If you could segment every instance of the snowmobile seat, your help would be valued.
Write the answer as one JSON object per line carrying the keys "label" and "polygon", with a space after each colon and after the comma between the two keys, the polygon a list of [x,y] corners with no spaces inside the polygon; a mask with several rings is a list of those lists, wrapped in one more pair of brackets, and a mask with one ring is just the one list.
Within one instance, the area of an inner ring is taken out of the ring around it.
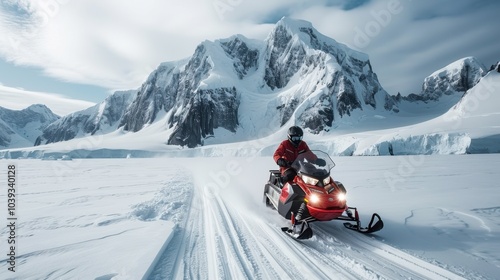
{"label": "snowmobile seat", "polygon": [[281,174],[279,170],[269,170],[270,174],[269,183],[270,183],[281,188],[283,187],[283,184],[281,178]]}

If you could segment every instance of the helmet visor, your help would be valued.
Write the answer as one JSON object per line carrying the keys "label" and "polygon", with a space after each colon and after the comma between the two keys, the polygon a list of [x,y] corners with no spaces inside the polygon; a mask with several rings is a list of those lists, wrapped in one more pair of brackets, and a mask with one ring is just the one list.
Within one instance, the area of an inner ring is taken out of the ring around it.
{"label": "helmet visor", "polygon": [[291,136],[290,139],[295,142],[298,142],[302,140],[302,136]]}

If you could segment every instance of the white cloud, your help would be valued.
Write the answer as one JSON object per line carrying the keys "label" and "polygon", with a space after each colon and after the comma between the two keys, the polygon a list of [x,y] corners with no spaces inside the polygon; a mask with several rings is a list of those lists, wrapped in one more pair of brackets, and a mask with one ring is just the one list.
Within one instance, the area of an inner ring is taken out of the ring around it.
{"label": "white cloud", "polygon": [[[87,0],[89,1],[66,1],[67,3],[55,5],[46,12],[47,8],[31,6],[30,11],[32,15],[31,20],[21,25],[15,23],[12,15],[3,10],[3,15],[10,20],[2,24],[0,31],[4,38],[11,38],[13,43],[5,42],[0,46],[0,53],[8,60],[18,64],[42,67],[47,74],[74,82],[95,84],[111,88],[133,88],[139,86],[148,74],[162,61],[179,59],[191,55],[197,44],[206,39],[215,39],[233,34],[241,24],[230,25],[218,19],[211,5],[199,5],[204,2],[190,0],[181,2],[163,1],[128,1],[126,5],[121,1],[114,0],[106,1]],[[38,22],[38,26],[33,23]]]}
{"label": "white cloud", "polygon": [[95,105],[95,103],[88,102],[83,100],[69,99],[57,94],[40,92],[28,91],[23,89],[4,86],[0,84],[0,106],[6,108],[14,110],[22,110],[34,104],[42,104],[48,107],[56,114],[60,116],[66,115],[70,113],[85,109]]}
{"label": "white cloud", "polygon": [[[311,21],[320,32],[369,54],[373,65],[383,85],[391,93],[407,93],[418,91],[425,76],[452,61],[472,54],[483,60],[489,60],[500,47],[496,29],[495,15],[498,5],[496,1],[484,1],[474,4],[464,0],[455,1],[445,0],[442,5],[436,5],[434,1],[384,0],[360,1],[363,5],[347,11],[342,9],[345,1],[263,0],[198,0],[172,1],[152,0],[148,1],[130,0],[125,2],[117,0],[98,1],[51,0],[37,1],[18,1],[4,1],[0,8],[0,36],[5,39],[0,44],[0,56],[17,64],[40,67],[49,75],[67,81],[97,85],[112,89],[128,89],[138,87],[158,64],[164,61],[177,60],[191,55],[199,42],[227,37],[239,33],[251,38],[264,39],[271,28],[271,23],[286,15]],[[358,30],[369,33],[368,43],[362,46],[355,41]],[[13,13],[12,3],[19,3],[18,11]],[[399,12],[389,14],[391,19],[384,18],[391,9]],[[483,61],[486,65],[494,61]]]}

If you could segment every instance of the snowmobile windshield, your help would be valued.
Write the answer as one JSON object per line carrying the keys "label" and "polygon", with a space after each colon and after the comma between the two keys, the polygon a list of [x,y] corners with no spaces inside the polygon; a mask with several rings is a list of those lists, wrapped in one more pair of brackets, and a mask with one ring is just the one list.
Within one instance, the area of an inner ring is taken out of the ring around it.
{"label": "snowmobile windshield", "polygon": [[318,179],[322,179],[330,175],[330,170],[336,165],[326,152],[319,151],[309,151],[298,155],[297,159],[292,163],[292,167],[299,173]]}

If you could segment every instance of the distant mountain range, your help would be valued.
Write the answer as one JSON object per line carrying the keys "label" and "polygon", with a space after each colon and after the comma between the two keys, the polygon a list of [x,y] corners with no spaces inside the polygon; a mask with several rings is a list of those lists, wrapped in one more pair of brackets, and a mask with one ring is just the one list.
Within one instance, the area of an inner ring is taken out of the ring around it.
{"label": "distant mountain range", "polygon": [[[15,111],[3,109],[0,113],[0,147],[9,148],[47,144],[95,135],[104,135],[114,132],[137,133],[159,122],[165,144],[192,147],[213,143],[226,143],[259,138],[292,124],[301,126],[310,134],[323,134],[348,125],[354,126],[365,118],[401,118],[409,112],[424,115],[441,115],[458,103],[467,91],[475,87],[489,71],[473,57],[463,58],[435,72],[423,80],[422,93],[416,94],[391,96],[382,87],[367,55],[354,50],[319,33],[309,22],[282,18],[264,41],[248,39],[241,35],[236,35],[226,39],[202,42],[190,58],[179,61],[162,63],[148,78],[139,89],[114,93],[101,103],[82,111],[58,118],[46,108],[43,121],[26,117],[24,123],[16,123]],[[41,112],[41,106],[32,106],[20,112]]]}
{"label": "distant mountain range", "polygon": [[38,137],[42,134],[44,129],[52,123],[58,120],[60,117],[56,115],[48,108],[44,105],[32,105],[25,109],[21,110],[12,110],[0,107],[0,147],[17,148],[21,147],[32,146]]}
{"label": "distant mountain range", "polygon": [[124,112],[131,103],[135,95],[136,91],[123,91],[121,92],[116,92],[108,97],[102,102],[90,108],[67,115],[51,123],[44,128],[41,134],[35,140],[34,145],[65,141],[98,133],[104,134],[116,130],[121,119],[122,119]]}

